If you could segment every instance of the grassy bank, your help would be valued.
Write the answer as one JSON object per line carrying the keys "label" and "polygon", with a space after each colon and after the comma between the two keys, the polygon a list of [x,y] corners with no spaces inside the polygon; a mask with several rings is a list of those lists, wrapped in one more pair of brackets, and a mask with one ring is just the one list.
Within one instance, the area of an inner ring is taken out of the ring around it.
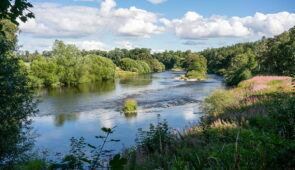
{"label": "grassy bank", "polygon": [[138,147],[130,151],[126,154],[129,161],[126,169],[214,169],[291,169],[295,167],[295,160],[294,156],[295,152],[295,91],[290,77],[266,76],[260,76],[241,82],[237,87],[230,90],[218,91],[205,100],[203,107],[206,116],[202,118],[201,124],[192,126],[181,133],[168,128],[167,122],[161,122],[157,125],[151,125],[150,130],[146,132],[143,131],[139,132]]}
{"label": "grassy bank", "polygon": [[135,72],[125,71],[123,70],[118,67],[116,69],[116,78],[128,77],[129,76],[137,75],[139,74]]}

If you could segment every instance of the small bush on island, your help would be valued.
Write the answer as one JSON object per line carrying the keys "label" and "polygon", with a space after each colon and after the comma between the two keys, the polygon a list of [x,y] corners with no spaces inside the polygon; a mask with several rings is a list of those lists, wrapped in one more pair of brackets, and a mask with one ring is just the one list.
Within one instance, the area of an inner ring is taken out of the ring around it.
{"label": "small bush on island", "polygon": [[124,107],[123,111],[125,114],[128,113],[126,114],[130,113],[134,113],[137,109],[137,101],[133,99],[126,99],[124,102]]}
{"label": "small bush on island", "polygon": [[190,71],[188,71],[185,76],[189,79],[194,79],[201,80],[205,78],[205,75],[202,73],[200,73],[194,70]]}
{"label": "small bush on island", "polygon": [[205,78],[206,77],[207,69],[207,62],[206,58],[201,55],[196,53],[191,53],[193,54],[189,54],[189,55],[183,62],[182,67],[186,72],[185,76],[182,76],[180,79],[186,80],[193,79],[201,80]]}

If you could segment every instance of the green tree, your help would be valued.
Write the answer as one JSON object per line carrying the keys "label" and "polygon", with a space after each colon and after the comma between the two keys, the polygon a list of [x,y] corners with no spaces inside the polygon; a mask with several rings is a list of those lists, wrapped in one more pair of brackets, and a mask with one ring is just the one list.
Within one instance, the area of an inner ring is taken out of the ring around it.
{"label": "green tree", "polygon": [[92,54],[93,55],[89,55],[85,56],[86,60],[86,65],[88,69],[88,74],[89,72],[92,81],[105,80],[114,79],[115,75],[115,71],[116,67],[114,63],[110,59]]}
{"label": "green tree", "polygon": [[84,77],[84,75],[88,73],[87,72],[84,66],[84,58],[77,47],[73,45],[67,45],[65,44],[61,41],[56,40],[54,43],[52,52],[53,58],[58,66],[58,70],[61,83],[67,85],[77,85],[77,84],[85,82]]}
{"label": "green tree", "polygon": [[145,60],[146,64],[147,62],[150,67],[152,72],[161,72],[165,70],[165,65],[157,60],[158,59],[152,58],[153,59],[149,59]]}
{"label": "green tree", "polygon": [[230,66],[225,74],[225,78],[228,85],[236,85],[241,81],[248,79],[252,77],[252,71],[254,71],[257,66],[256,56],[250,51],[252,50],[248,50],[248,52],[244,54],[239,54],[232,58]]}
{"label": "green tree", "polygon": [[[13,3],[13,0],[1,0],[0,7],[0,20],[8,20],[17,25],[19,24],[18,19],[17,21],[18,17],[22,22],[26,22],[28,19],[29,18],[34,18],[34,14],[28,9],[33,7],[33,5],[26,0],[15,0]],[[2,26],[4,25],[0,24],[1,26],[0,28],[2,28]]]}
{"label": "green tree", "polygon": [[31,63],[31,67],[32,75],[39,79],[41,84],[36,84],[39,85],[43,85],[48,86],[57,85],[59,82],[58,70],[58,66],[53,60],[49,59],[47,59],[43,56],[40,56],[40,55]]}
{"label": "green tree", "polygon": [[197,53],[192,53],[187,56],[189,57],[186,57],[183,63],[183,67],[187,72],[191,71],[195,71],[202,75],[205,75],[207,72],[207,61],[205,57]]}
{"label": "green tree", "polygon": [[14,164],[18,160],[20,155],[29,149],[32,143],[29,141],[30,137],[27,129],[30,122],[28,117],[33,115],[35,112],[35,105],[33,101],[33,94],[32,89],[29,85],[29,82],[27,70],[21,64],[19,59],[13,55],[17,40],[16,32],[17,30],[17,26],[6,20],[2,21],[3,29],[5,33],[0,35],[0,104],[0,169],[11,169]]}
{"label": "green tree", "polygon": [[152,71],[151,67],[150,66],[146,61],[142,60],[135,60],[128,58],[123,58],[121,61],[120,65],[121,69],[125,70],[126,71],[130,71],[139,73],[143,74],[147,73],[151,73]]}

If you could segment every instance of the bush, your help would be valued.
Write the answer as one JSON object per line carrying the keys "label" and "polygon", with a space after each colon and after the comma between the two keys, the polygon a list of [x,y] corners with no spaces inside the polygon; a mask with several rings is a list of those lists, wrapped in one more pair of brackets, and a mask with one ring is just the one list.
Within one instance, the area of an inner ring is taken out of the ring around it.
{"label": "bush", "polygon": [[151,68],[150,67],[145,61],[141,60],[135,60],[128,58],[123,58],[120,63],[121,70],[122,68],[124,71],[128,71],[140,73],[149,73],[151,72]]}
{"label": "bush", "polygon": [[[45,86],[51,86],[58,83],[59,82],[58,69],[58,65],[51,60],[47,59],[46,58],[42,56],[38,56],[31,64],[32,79],[34,80],[38,80],[37,83],[38,81],[37,85],[41,83]],[[34,77],[36,78],[33,78]]]}
{"label": "bush", "polygon": [[142,60],[138,60],[140,61],[137,61],[140,66],[141,66],[142,70],[140,73],[151,73],[151,69],[149,65],[144,61]]}
{"label": "bush", "polygon": [[137,143],[138,146],[146,153],[152,153],[156,152],[158,153],[162,153],[166,152],[166,150],[172,143],[172,135],[171,130],[168,126],[168,125],[167,121],[164,120],[163,122],[158,121],[158,122],[156,125],[150,124],[149,130],[148,131],[144,131],[141,129],[139,129],[138,134],[138,138],[136,139]]}
{"label": "bush", "polygon": [[88,70],[89,76],[90,76],[92,81],[107,80],[116,78],[115,77],[116,71],[116,67],[114,63],[110,59],[103,57],[95,55],[87,55],[85,57],[87,61],[85,67],[86,70]]}
{"label": "bush", "polygon": [[[295,146],[294,142],[295,136],[295,93],[289,78],[277,77],[277,80],[287,79],[283,81],[274,81],[274,77],[255,77],[250,80],[241,82],[238,88],[225,91],[225,90],[215,92],[212,96],[206,99],[205,104],[204,111],[207,115],[202,118],[199,125],[194,125],[188,128],[182,133],[174,133],[168,129],[166,124],[151,125],[149,131],[139,131],[138,148],[129,155],[129,163],[128,165],[130,169],[183,169],[292,169],[295,165],[294,152],[295,154]],[[267,86],[268,83],[273,86]]]}
{"label": "bush", "polygon": [[126,113],[131,112],[133,112],[137,110],[137,101],[132,99],[126,99],[124,102],[124,107],[123,111]]}
{"label": "bush", "polygon": [[46,169],[47,167],[47,163],[43,160],[34,160],[29,162],[28,162],[25,168],[25,170],[37,170]]}
{"label": "bush", "polygon": [[195,71],[202,75],[205,75],[207,72],[207,62],[206,58],[199,54],[195,53],[191,53],[187,58],[186,57],[183,63],[183,66],[182,66],[187,72],[195,70],[193,71]]}
{"label": "bush", "polygon": [[144,61],[147,63],[148,63],[149,67],[150,67],[152,72],[161,72],[165,70],[165,65],[157,60],[158,59],[149,59]]}
{"label": "bush", "polygon": [[205,78],[204,74],[198,72],[194,70],[190,71],[188,71],[185,76],[189,79],[196,79],[201,80]]}

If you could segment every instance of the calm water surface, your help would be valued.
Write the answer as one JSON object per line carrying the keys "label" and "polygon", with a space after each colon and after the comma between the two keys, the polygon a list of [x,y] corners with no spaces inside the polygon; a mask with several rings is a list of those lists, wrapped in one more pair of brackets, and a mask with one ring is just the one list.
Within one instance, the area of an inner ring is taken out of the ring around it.
{"label": "calm water surface", "polygon": [[[212,79],[201,82],[191,82],[175,80],[175,78],[185,73],[177,71],[167,71],[169,72],[158,73],[147,75],[136,76],[123,79],[92,84],[84,84],[78,87],[52,89],[39,91],[41,101],[38,106],[39,111],[38,115],[34,119],[33,126],[39,136],[36,139],[36,148],[45,149],[52,153],[60,152],[65,154],[69,149],[70,143],[69,139],[72,137],[84,137],[86,141],[93,144],[98,141],[93,137],[101,134],[100,127],[112,127],[116,126],[115,132],[111,137],[122,140],[118,143],[109,144],[108,148],[119,151],[124,147],[128,147],[134,145],[134,141],[138,128],[148,129],[150,123],[156,123],[158,113],[161,119],[166,119],[172,128],[182,129],[190,123],[197,122],[201,115],[199,108],[201,101],[212,92],[218,89],[224,88],[221,78],[213,75],[209,75]],[[123,108],[123,101],[127,98],[132,98],[138,101],[139,111],[134,117],[127,117],[119,111]]]}

